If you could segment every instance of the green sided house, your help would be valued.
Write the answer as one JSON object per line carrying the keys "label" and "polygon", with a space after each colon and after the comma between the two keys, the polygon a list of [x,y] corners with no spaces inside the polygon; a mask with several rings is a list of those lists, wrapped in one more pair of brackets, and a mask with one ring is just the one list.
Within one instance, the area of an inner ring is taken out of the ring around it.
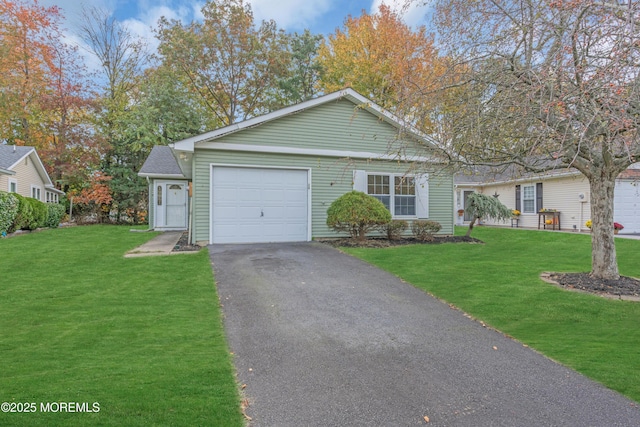
{"label": "green sided house", "polygon": [[310,241],[314,238],[340,236],[326,226],[326,212],[331,203],[343,194],[354,189],[373,195],[386,205],[396,220],[430,219],[442,224],[441,234],[453,234],[453,176],[429,155],[431,142],[407,129],[400,120],[354,91],[347,89],[298,104],[258,117],[180,141],[170,146],[155,146],[138,174],[149,181],[149,225],[156,230],[190,230],[192,242],[200,244]]}

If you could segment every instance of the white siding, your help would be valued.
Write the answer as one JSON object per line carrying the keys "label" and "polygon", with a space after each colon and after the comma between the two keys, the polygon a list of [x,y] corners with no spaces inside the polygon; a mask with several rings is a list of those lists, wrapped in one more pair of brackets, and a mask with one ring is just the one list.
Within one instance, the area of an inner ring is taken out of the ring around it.
{"label": "white siding", "polygon": [[0,191],[8,192],[9,179],[13,179],[17,181],[17,193],[25,197],[31,197],[32,185],[40,187],[40,200],[44,202],[45,200],[45,182],[43,180],[34,164],[32,155],[29,155],[15,166],[12,170],[17,173],[14,175],[0,175]]}
{"label": "white siding", "polygon": [[[555,209],[561,212],[560,218],[562,230],[577,230],[586,230],[584,223],[590,218],[589,185],[585,177],[579,175],[565,177],[541,179],[534,179],[526,181],[520,181],[507,184],[486,185],[475,189],[483,194],[490,195],[499,194],[498,198],[503,204],[511,209],[515,209],[516,199],[516,185],[524,186],[529,185],[534,185],[539,182],[543,182],[543,207],[547,209]],[[538,228],[538,213],[520,215],[519,227]],[[499,222],[487,219],[482,222],[488,225],[495,225],[510,226],[510,220]],[[578,194],[584,194],[585,198],[582,203],[579,198]],[[460,186],[460,193],[464,190]]]}

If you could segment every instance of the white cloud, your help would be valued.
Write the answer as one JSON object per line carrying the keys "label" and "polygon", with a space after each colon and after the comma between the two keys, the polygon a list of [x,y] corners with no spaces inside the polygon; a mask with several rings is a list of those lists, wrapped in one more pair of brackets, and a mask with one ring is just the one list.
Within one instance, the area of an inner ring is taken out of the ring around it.
{"label": "white cloud", "polygon": [[159,42],[155,36],[154,30],[158,28],[158,22],[162,16],[169,20],[177,20],[185,22],[189,22],[191,18],[191,9],[183,7],[176,9],[172,9],[166,6],[157,6],[148,8],[140,8],[145,11],[137,17],[127,19],[122,21],[122,25],[129,30],[132,35],[140,38],[145,42],[150,52],[155,52],[159,44]]}
{"label": "white cloud", "polygon": [[278,27],[288,30],[302,30],[308,27],[326,13],[331,10],[335,2],[331,0],[308,0],[304,1],[296,0],[249,0],[253,11],[256,23],[266,20],[273,20],[277,23]]}

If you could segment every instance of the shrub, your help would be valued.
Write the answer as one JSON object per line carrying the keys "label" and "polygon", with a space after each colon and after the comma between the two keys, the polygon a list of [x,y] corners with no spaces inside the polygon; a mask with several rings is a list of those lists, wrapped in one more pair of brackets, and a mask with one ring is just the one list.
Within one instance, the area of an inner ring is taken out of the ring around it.
{"label": "shrub", "polygon": [[47,222],[48,216],[48,208],[46,204],[36,199],[31,198],[27,198],[29,202],[32,206],[33,216],[33,221],[29,224],[30,230],[38,228],[45,227]]}
{"label": "shrub", "polygon": [[416,220],[412,222],[411,228],[412,232],[416,239],[424,241],[433,240],[433,234],[437,233],[441,228],[441,224],[436,221],[428,220]]}
{"label": "shrub", "polygon": [[9,232],[11,228],[14,223],[18,210],[19,202],[17,198],[13,193],[0,192],[0,233]]}
{"label": "shrub", "polygon": [[344,231],[348,232],[352,238],[363,240],[368,232],[390,222],[392,216],[382,202],[375,198],[364,193],[356,191],[352,191],[345,194],[333,202],[327,211],[327,225],[331,228],[339,232]]}
{"label": "shrub", "polygon": [[400,238],[405,230],[409,227],[407,221],[403,220],[392,220],[392,221],[382,226],[382,230],[386,235],[389,240],[396,240]]}
{"label": "shrub", "polygon": [[10,229],[11,232],[22,229],[28,229],[28,225],[32,222],[33,218],[33,211],[31,203],[24,197],[16,193],[15,196],[18,200],[18,208],[16,216],[12,225]]}
{"label": "shrub", "polygon": [[57,228],[59,225],[62,219],[65,214],[65,208],[63,205],[55,203],[47,203],[48,213],[48,217],[45,226],[51,228]]}
{"label": "shrub", "polygon": [[33,230],[39,227],[44,227],[47,221],[48,211],[46,204],[35,199],[25,197],[15,194],[15,196],[19,201],[18,211],[10,231],[13,231],[21,229],[28,230]]}

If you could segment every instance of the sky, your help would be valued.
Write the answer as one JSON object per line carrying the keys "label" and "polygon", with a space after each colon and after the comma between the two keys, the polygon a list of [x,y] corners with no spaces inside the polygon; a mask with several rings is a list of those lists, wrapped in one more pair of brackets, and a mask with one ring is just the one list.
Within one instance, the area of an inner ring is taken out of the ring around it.
{"label": "sky", "polygon": [[[296,32],[300,33],[305,29],[309,29],[312,33],[327,35],[332,33],[341,26],[348,15],[359,16],[363,10],[369,13],[375,13],[382,2],[402,13],[403,18],[408,25],[415,26],[423,24],[426,7],[420,5],[423,0],[412,0],[410,7],[405,7],[406,0],[244,0],[251,4],[256,22],[273,19],[279,27],[291,33]],[[61,8],[62,14],[65,18],[65,35],[67,43],[82,46],[79,31],[83,7],[98,7],[107,11],[126,26],[131,33],[139,36],[146,40],[152,52],[158,45],[151,28],[155,28],[160,17],[179,20],[185,24],[202,18],[200,11],[206,0],[40,0],[39,5],[47,7],[55,5]],[[87,57],[89,64],[92,59]]]}

